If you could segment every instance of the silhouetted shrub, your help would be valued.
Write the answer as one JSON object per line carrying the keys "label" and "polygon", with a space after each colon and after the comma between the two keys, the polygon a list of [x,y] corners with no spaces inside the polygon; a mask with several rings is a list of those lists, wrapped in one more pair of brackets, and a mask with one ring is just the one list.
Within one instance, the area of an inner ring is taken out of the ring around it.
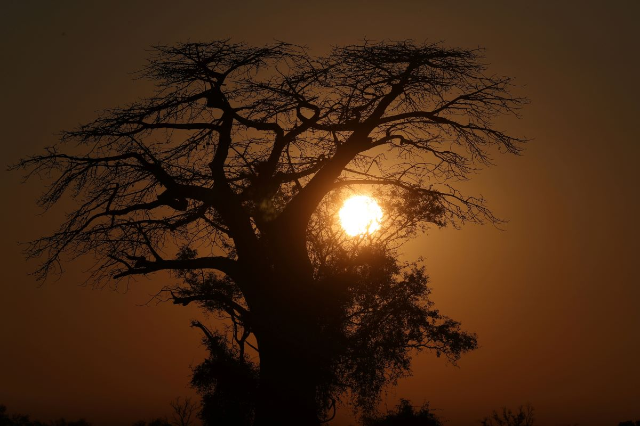
{"label": "silhouetted shrub", "polygon": [[518,409],[515,413],[505,407],[502,408],[501,412],[493,411],[490,417],[486,417],[480,421],[483,426],[533,426],[535,421],[534,414],[534,408],[528,404],[527,405],[518,407]]}
{"label": "silhouetted shrub", "polygon": [[172,426],[172,424],[168,422],[166,418],[156,418],[158,419],[149,420],[151,421],[147,422],[143,420],[135,422],[132,426]]}
{"label": "silhouetted shrub", "polygon": [[179,397],[170,403],[173,410],[173,413],[170,422],[173,426],[190,426],[195,417],[196,417],[201,409],[200,405],[189,398],[182,399]]}
{"label": "silhouetted shrub", "polygon": [[442,426],[443,424],[439,418],[438,418],[430,411],[428,403],[423,404],[417,412],[408,400],[402,398],[395,411],[389,411],[386,415],[380,416],[365,416],[363,419],[363,426]]}

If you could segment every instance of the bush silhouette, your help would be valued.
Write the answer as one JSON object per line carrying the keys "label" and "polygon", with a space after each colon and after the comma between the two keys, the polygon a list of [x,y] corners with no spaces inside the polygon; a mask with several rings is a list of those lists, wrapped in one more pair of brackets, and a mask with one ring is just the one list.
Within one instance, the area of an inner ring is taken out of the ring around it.
{"label": "bush silhouette", "polygon": [[168,422],[165,418],[156,418],[158,419],[149,420],[151,421],[147,422],[143,420],[135,422],[132,426],[173,426],[172,424]]}
{"label": "bush silhouette", "polygon": [[518,408],[517,412],[513,412],[505,407],[502,408],[500,412],[494,410],[490,416],[483,419],[479,422],[484,426],[533,426],[535,421],[533,406],[527,404]]}
{"label": "bush silhouette", "polygon": [[386,415],[366,417],[363,420],[363,426],[441,426],[444,424],[430,411],[428,403],[423,404],[417,412],[408,400],[402,398],[395,411],[389,411]]}

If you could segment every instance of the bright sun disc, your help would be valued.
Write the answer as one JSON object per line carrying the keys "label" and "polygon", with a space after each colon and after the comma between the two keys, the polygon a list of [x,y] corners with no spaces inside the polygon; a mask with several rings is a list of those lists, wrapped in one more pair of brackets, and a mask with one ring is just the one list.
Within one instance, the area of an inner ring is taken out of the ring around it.
{"label": "bright sun disc", "polygon": [[342,227],[349,236],[355,236],[365,234],[371,234],[380,228],[380,224],[383,214],[382,210],[375,200],[368,196],[353,196],[345,201],[339,213],[340,222]]}

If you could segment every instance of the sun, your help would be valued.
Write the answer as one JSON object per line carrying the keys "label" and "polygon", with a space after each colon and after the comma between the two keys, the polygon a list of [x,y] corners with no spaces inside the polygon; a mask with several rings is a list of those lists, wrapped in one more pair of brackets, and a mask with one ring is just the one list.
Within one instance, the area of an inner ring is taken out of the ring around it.
{"label": "sun", "polygon": [[350,236],[354,236],[366,234],[371,234],[380,228],[380,223],[383,216],[382,210],[373,197],[361,195],[351,197],[346,200],[339,212],[339,216],[341,225],[345,231]]}

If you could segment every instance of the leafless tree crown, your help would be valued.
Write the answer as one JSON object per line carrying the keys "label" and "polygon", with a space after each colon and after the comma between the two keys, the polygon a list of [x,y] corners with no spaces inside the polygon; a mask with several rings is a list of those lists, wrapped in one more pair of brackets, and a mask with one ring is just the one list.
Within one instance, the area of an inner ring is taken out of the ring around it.
{"label": "leafless tree crown", "polygon": [[[383,192],[407,208],[396,215],[395,227],[411,228],[420,222],[459,223],[466,221],[498,221],[486,207],[482,198],[463,195],[452,185],[491,160],[492,149],[517,154],[524,139],[512,137],[493,127],[492,119],[501,114],[515,114],[526,100],[512,95],[510,78],[486,74],[481,51],[444,48],[441,44],[415,44],[409,41],[370,43],[335,48],[326,56],[315,57],[302,47],[280,42],[259,48],[224,40],[207,43],[186,43],[173,46],[157,46],[139,77],[151,79],[158,85],[154,96],[127,106],[106,111],[96,121],[64,134],[60,143],[15,165],[31,174],[54,179],[39,201],[46,210],[68,193],[80,204],[56,233],[32,242],[28,254],[45,260],[37,273],[41,279],[60,266],[61,256],[94,253],[99,262],[95,270],[98,281],[106,274],[117,278],[163,270],[215,269],[233,278],[238,256],[254,253],[262,236],[274,229],[284,233],[303,234],[329,193],[362,187]],[[198,248],[199,256],[176,256],[177,249],[188,246]]]}

